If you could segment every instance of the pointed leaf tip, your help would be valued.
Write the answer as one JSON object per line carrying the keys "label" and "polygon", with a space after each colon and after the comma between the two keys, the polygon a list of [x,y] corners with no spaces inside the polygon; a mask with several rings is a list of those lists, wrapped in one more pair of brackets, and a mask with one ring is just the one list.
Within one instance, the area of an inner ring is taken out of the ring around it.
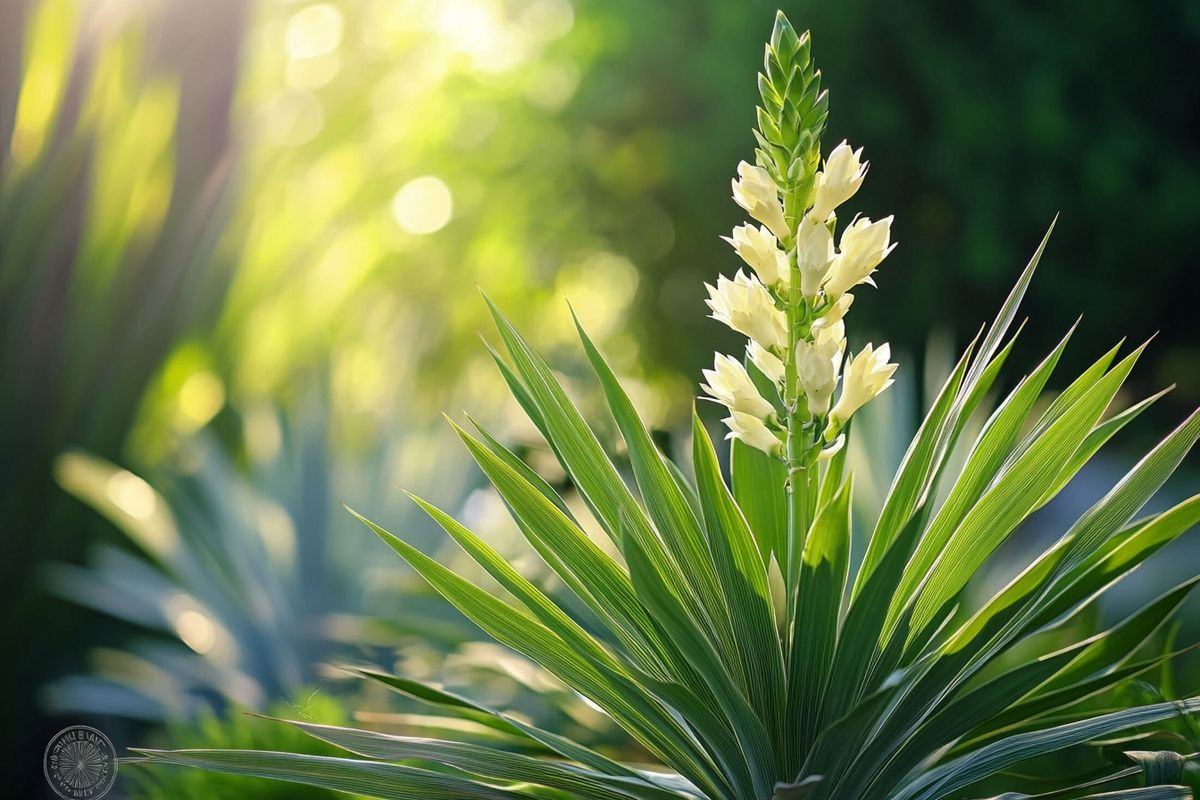
{"label": "pointed leaf tip", "polygon": [[778,10],[776,15],[770,40],[770,47],[786,59],[790,59],[799,47],[801,41],[790,22],[782,10]]}

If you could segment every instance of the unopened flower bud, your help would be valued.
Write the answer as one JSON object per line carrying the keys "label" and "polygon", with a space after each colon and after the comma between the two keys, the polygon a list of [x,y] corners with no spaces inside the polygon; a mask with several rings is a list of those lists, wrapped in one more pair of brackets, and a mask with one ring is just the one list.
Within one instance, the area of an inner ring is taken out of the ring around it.
{"label": "unopened flower bud", "polygon": [[826,335],[818,336],[811,342],[803,340],[797,342],[797,366],[799,381],[805,392],[810,412],[817,416],[824,416],[828,411],[831,398],[836,386],[845,343],[840,330],[826,329]]}
{"label": "unopened flower bud", "polygon": [[801,292],[806,297],[815,297],[825,279],[835,255],[833,239],[831,232],[826,224],[809,216],[802,221],[798,227],[796,239],[796,255],[801,277]]}

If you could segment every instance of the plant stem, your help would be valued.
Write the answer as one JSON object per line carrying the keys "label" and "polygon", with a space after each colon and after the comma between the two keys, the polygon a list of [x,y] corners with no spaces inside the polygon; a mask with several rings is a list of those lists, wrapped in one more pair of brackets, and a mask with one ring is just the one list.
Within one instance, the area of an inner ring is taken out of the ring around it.
{"label": "plant stem", "polygon": [[808,480],[804,464],[804,426],[807,410],[799,380],[796,359],[797,345],[805,323],[800,271],[794,246],[788,242],[790,279],[787,303],[788,347],[786,355],[784,397],[787,414],[787,440],[786,447],[787,479],[787,535],[786,574],[789,597],[794,597],[800,569],[801,550],[808,527]]}
{"label": "plant stem", "polygon": [[793,414],[789,420],[788,453],[788,530],[789,552],[788,559],[794,584],[799,575],[803,544],[810,524],[811,509],[809,507],[809,470],[803,465],[803,421],[799,414]]}

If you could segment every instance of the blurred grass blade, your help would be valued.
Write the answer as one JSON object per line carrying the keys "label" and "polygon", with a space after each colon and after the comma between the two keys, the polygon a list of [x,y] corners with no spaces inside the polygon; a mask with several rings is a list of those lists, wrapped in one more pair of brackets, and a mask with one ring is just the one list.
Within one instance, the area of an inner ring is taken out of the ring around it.
{"label": "blurred grass blade", "polygon": [[528,795],[483,784],[464,778],[409,766],[343,758],[245,750],[199,750],[177,751],[134,750],[152,761],[203,768],[220,772],[281,780],[388,800],[413,800],[418,797],[428,800],[511,800]]}

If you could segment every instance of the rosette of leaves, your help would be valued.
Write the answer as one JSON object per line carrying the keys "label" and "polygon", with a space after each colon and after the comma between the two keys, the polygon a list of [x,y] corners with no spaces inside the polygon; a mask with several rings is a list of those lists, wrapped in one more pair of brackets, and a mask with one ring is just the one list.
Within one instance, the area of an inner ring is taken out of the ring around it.
{"label": "rosette of leaves", "polygon": [[[1045,245],[1044,240],[992,323],[964,350],[907,448],[861,557],[851,551],[852,480],[841,453],[815,466],[811,523],[796,526],[783,462],[736,447],[728,480],[706,427],[694,416],[690,474],[662,454],[608,364],[581,327],[579,336],[628,449],[633,485],[625,481],[547,363],[496,308],[491,308],[508,356],[495,356],[510,389],[584,498],[593,520],[580,520],[546,482],[482,427],[456,430],[534,549],[575,596],[562,603],[520,574],[489,543],[436,507],[416,502],[505,589],[501,596],[486,591],[372,522],[362,520],[451,603],[502,644],[537,662],[607,714],[658,761],[653,765],[626,763],[513,715],[409,677],[363,668],[360,675],[430,704],[438,713],[495,731],[495,743],[413,737],[297,721],[290,723],[348,752],[345,758],[240,750],[142,751],[151,760],[340,789],[379,798],[587,798],[591,800],[926,799],[971,797],[1036,757],[1065,756],[1039,792],[1052,797],[1186,798],[1192,793],[1180,783],[1192,754],[1131,739],[1127,765],[1098,770],[1101,758],[1070,769],[1066,754],[1100,753],[1111,743],[1200,711],[1200,696],[1149,702],[1121,690],[1177,656],[1152,641],[1200,577],[1173,588],[1116,624],[1063,647],[1055,633],[1080,622],[1113,585],[1200,520],[1200,494],[1148,517],[1138,515],[1200,437],[1200,412],[1167,435],[1014,579],[980,603],[965,590],[1013,531],[1057,494],[1104,444],[1156,399],[1151,397],[1105,416],[1145,346],[1120,357],[1114,346],[1051,398],[1046,390],[1069,335],[1000,397],[960,465],[948,458],[1013,352],[1009,330]],[[780,15],[767,56],[807,54],[807,42]],[[789,168],[777,180],[807,181]],[[798,576],[790,593],[778,573]]]}

